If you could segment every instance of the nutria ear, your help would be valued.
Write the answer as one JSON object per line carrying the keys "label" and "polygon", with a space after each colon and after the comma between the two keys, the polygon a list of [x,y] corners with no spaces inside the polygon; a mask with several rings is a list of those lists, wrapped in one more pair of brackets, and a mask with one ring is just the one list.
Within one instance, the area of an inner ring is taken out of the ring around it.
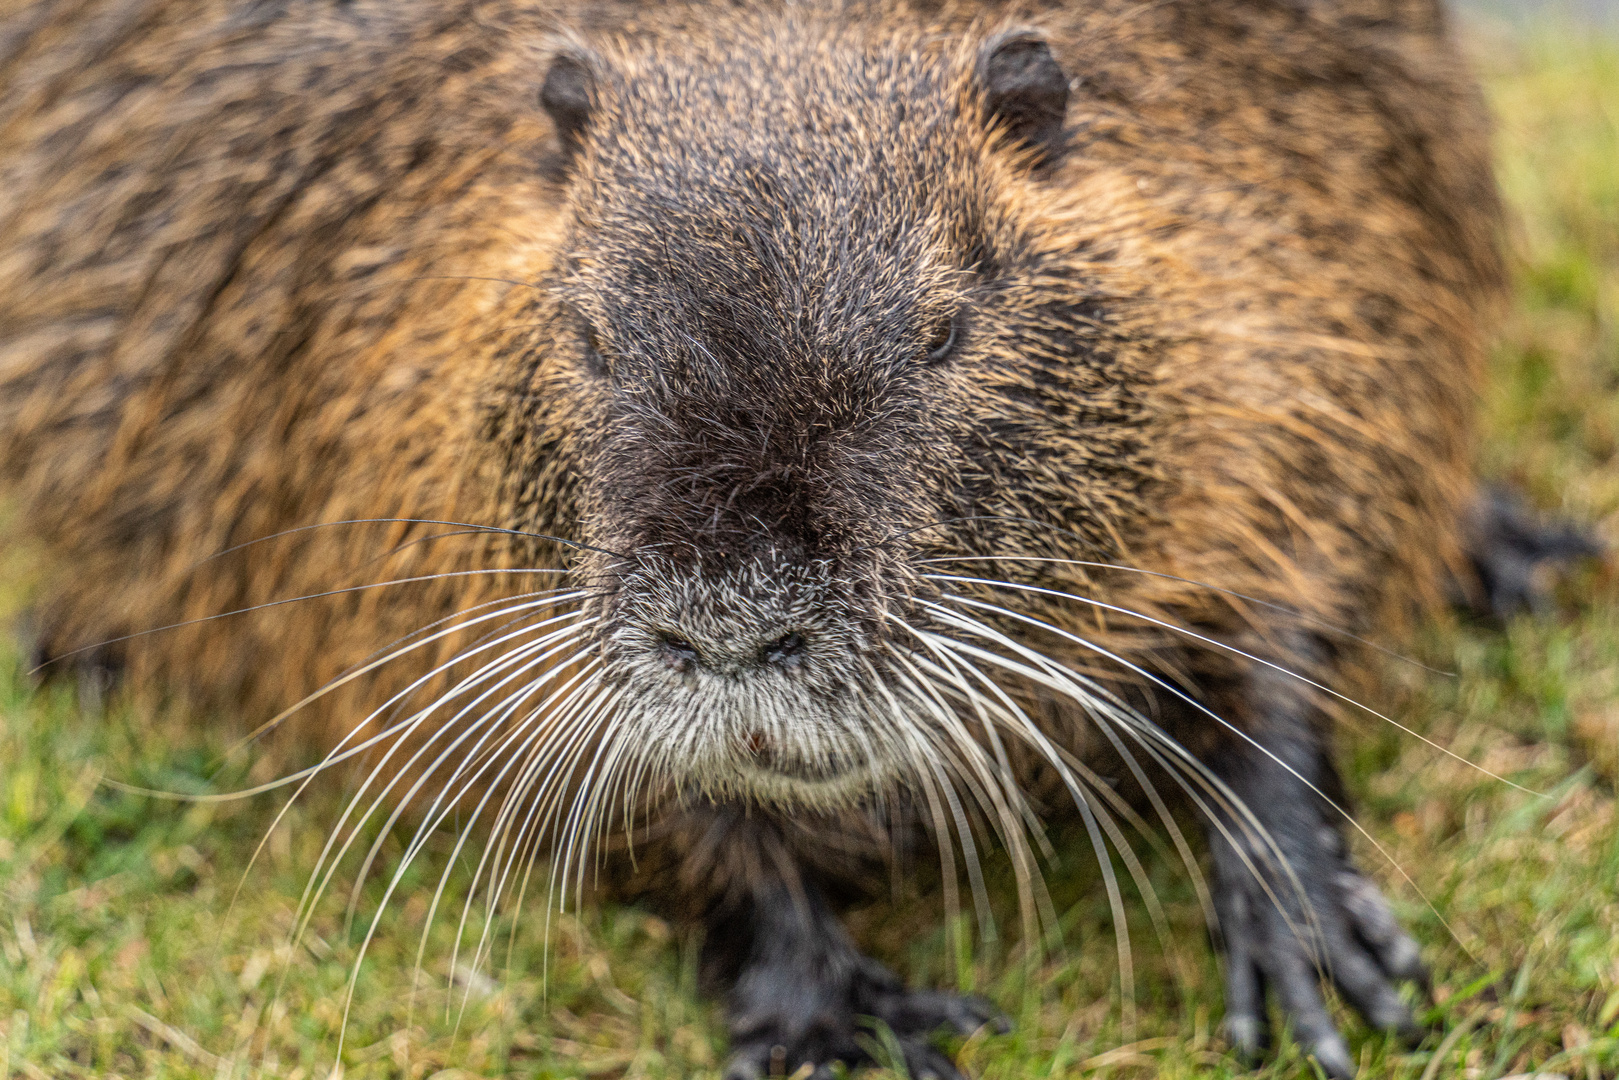
{"label": "nutria ear", "polygon": [[993,37],[981,50],[977,71],[988,118],[1004,126],[1009,133],[1044,157],[1054,152],[1061,142],[1070,82],[1045,41],[1031,30],[1015,30]]}
{"label": "nutria ear", "polygon": [[565,154],[571,156],[589,122],[592,109],[595,77],[588,63],[577,55],[562,54],[555,58],[545,78],[540,94],[540,102],[555,126]]}

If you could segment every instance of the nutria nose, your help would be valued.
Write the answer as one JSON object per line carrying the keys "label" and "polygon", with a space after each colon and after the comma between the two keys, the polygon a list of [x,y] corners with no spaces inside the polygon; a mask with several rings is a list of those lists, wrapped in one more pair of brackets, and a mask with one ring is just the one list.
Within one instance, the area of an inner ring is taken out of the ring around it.
{"label": "nutria nose", "polygon": [[801,662],[806,646],[806,641],[802,634],[796,631],[790,631],[762,647],[760,654],[765,663],[781,666],[795,666]]}
{"label": "nutria nose", "polygon": [[799,667],[804,661],[809,644],[803,631],[791,630],[761,644],[731,641],[698,643],[692,637],[670,632],[660,634],[656,650],[665,664],[682,675],[703,668],[719,671],[737,672],[752,667],[772,667],[789,670]]}
{"label": "nutria nose", "polygon": [[686,673],[695,669],[701,658],[696,648],[684,639],[665,636],[659,643],[657,650],[666,665],[680,673]]}

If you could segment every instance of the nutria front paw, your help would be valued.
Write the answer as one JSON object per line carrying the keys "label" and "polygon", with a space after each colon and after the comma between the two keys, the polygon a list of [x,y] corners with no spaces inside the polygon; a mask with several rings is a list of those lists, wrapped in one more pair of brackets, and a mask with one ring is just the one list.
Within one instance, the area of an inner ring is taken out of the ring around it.
{"label": "nutria front paw", "polygon": [[1536,513],[1519,494],[1507,487],[1485,485],[1466,514],[1463,532],[1479,590],[1468,602],[1476,614],[1504,621],[1520,611],[1544,613],[1553,605],[1553,585],[1560,573],[1582,559],[1604,556],[1606,547],[1593,531],[1576,523]]}
{"label": "nutria front paw", "polygon": [[1428,983],[1417,943],[1403,931],[1377,887],[1351,864],[1335,829],[1322,828],[1323,840],[1313,859],[1294,860],[1292,879],[1265,874],[1270,890],[1238,859],[1229,843],[1214,843],[1219,889],[1215,900],[1226,959],[1226,1034],[1239,1054],[1252,1061],[1267,1047],[1266,989],[1273,991],[1296,1041],[1336,1080],[1349,1080],[1358,1070],[1346,1044],[1326,1010],[1320,983],[1329,980],[1371,1026],[1414,1040],[1424,1033],[1395,989],[1398,982]]}
{"label": "nutria front paw", "polygon": [[1010,1022],[992,1004],[980,998],[938,991],[906,989],[895,974],[871,958],[855,955],[848,967],[837,963],[815,971],[754,970],[743,976],[732,993],[733,1013],[730,1024],[733,1052],[725,1074],[726,1080],[755,1080],[764,1076],[798,1076],[807,1064],[812,1080],[830,1080],[839,1061],[849,1070],[874,1061],[870,1049],[884,1045],[879,1024],[891,1031],[907,1072],[915,1080],[963,1080],[951,1057],[935,1046],[932,1038],[945,1030],[965,1037],[987,1025],[1000,1033],[1010,1030]]}

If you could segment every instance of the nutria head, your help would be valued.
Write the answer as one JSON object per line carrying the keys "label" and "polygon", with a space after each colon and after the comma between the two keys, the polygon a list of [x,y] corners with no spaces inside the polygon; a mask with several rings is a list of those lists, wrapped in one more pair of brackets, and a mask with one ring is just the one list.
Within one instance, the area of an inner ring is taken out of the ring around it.
{"label": "nutria head", "polygon": [[1018,29],[951,46],[825,26],[762,24],[676,55],[633,45],[565,55],[552,66],[541,98],[558,127],[569,222],[543,306],[550,333],[536,372],[536,437],[550,456],[518,467],[553,476],[554,529],[574,519],[592,551],[579,567],[602,593],[592,602],[605,678],[625,689],[625,727],[672,780],[709,790],[791,802],[841,800],[893,782],[937,756],[939,704],[919,685],[914,665],[928,653],[911,631],[929,624],[925,557],[941,552],[1001,554],[1036,521],[1107,544],[1110,511],[1131,500],[1142,479],[1132,372],[1109,331],[1110,310],[1072,235],[1053,233],[1062,195],[1043,189],[1044,168],[1056,155],[1069,81],[1040,37]]}

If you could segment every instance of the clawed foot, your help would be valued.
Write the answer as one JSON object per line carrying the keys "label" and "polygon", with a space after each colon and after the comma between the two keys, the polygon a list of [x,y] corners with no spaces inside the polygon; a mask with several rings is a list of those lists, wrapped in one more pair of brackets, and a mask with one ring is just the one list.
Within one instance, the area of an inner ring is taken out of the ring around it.
{"label": "clawed foot", "polygon": [[71,684],[76,688],[81,709],[98,713],[120,684],[124,673],[123,659],[116,645],[104,644],[75,650],[59,651],[53,644],[53,639],[35,615],[29,613],[19,621],[18,632],[28,660],[28,669],[36,685],[57,680]]}
{"label": "clawed foot", "polygon": [[726,1080],[745,1080],[773,1076],[831,1079],[837,1062],[849,1069],[874,1061],[871,1050],[886,1044],[879,1025],[887,1026],[912,1080],[963,1080],[951,1057],[935,1046],[932,1039],[942,1031],[967,1036],[987,1025],[997,1032],[1010,1031],[1010,1023],[992,1004],[980,998],[937,991],[908,991],[891,971],[872,959],[853,953],[846,962],[829,964],[814,972],[749,972],[733,991],[734,1010],[731,1025],[733,1053],[725,1074]]}
{"label": "clawed foot", "polygon": [[1557,570],[1583,558],[1601,556],[1605,547],[1593,533],[1567,521],[1549,521],[1534,513],[1520,497],[1508,489],[1493,486],[1483,489],[1468,515],[1466,532],[1468,551],[1483,594],[1480,614],[1489,614],[1503,620],[1520,611],[1544,612],[1549,606]]}
{"label": "clawed foot", "polygon": [[[1226,1032],[1237,1052],[1250,1061],[1260,1056],[1270,1041],[1265,1003],[1267,987],[1274,993],[1298,1043],[1336,1080],[1348,1080],[1358,1071],[1346,1044],[1326,1010],[1320,983],[1327,978],[1370,1025],[1413,1040],[1424,1033],[1395,989],[1399,982],[1414,982],[1426,987],[1427,977],[1416,942],[1402,930],[1376,886],[1352,866],[1337,831],[1323,827],[1318,856],[1293,867],[1298,886],[1284,875],[1266,874],[1276,898],[1267,893],[1251,871],[1240,864],[1228,842],[1216,842],[1216,865],[1221,885],[1216,901],[1227,966]],[[1310,904],[1307,911],[1297,894],[1300,884]]]}

